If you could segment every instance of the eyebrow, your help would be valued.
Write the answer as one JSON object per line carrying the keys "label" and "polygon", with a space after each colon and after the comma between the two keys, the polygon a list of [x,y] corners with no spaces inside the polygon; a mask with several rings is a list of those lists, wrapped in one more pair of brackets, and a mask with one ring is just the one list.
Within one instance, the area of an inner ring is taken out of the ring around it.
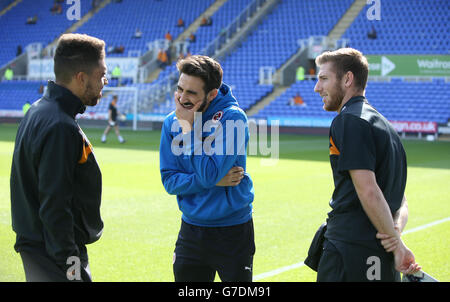
{"label": "eyebrow", "polygon": [[[186,92],[190,93],[191,94],[196,95],[199,94],[195,91],[190,90],[186,90]],[[177,85],[177,88],[182,91],[184,91],[184,90],[181,86]]]}

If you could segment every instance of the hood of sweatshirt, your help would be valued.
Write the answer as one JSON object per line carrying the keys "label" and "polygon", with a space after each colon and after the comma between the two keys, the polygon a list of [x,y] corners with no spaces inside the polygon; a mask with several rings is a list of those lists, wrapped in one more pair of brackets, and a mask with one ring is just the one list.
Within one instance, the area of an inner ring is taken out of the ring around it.
{"label": "hood of sweatshirt", "polygon": [[207,109],[203,114],[203,121],[211,119],[214,115],[219,114],[217,117],[220,118],[220,111],[223,115],[223,111],[228,108],[233,107],[239,108],[239,104],[233,94],[230,86],[224,83],[223,82],[219,89],[218,94],[211,102]]}

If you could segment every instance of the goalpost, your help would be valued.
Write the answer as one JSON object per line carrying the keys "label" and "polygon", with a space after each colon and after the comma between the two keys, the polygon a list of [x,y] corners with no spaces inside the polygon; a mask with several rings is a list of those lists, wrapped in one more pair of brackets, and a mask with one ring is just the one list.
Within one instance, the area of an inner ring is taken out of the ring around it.
{"label": "goalpost", "polygon": [[79,116],[80,120],[93,121],[91,124],[99,124],[98,121],[106,121],[108,118],[108,109],[114,95],[116,95],[118,100],[116,105],[120,114],[118,121],[123,123],[124,121],[129,127],[131,121],[131,128],[135,131],[139,129],[153,129],[154,122],[162,122],[168,112],[161,112],[161,109],[156,111],[154,110],[163,104],[172,96],[170,82],[163,84],[160,83],[156,84],[119,87],[111,87],[105,86],[102,91],[102,98],[96,106],[91,107],[87,107],[85,113]]}
{"label": "goalpost", "polygon": [[132,119],[132,128],[135,132],[137,130],[138,98],[138,91],[137,87],[104,87],[102,91],[102,98],[100,102],[97,106],[101,106],[97,109],[107,109],[102,111],[108,112],[108,108],[113,96],[116,95],[118,96],[118,100],[116,105],[120,113],[126,116],[126,120]]}

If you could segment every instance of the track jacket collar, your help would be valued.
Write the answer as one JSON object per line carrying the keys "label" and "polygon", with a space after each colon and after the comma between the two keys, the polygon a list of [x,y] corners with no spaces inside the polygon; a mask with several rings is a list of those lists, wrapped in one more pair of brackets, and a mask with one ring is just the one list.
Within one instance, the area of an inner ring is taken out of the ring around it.
{"label": "track jacket collar", "polygon": [[77,96],[74,95],[71,91],[66,88],[59,85],[52,81],[48,81],[47,91],[44,96],[47,99],[51,100],[55,100],[60,106],[62,110],[74,118],[78,113],[82,114],[86,109],[86,107]]}
{"label": "track jacket collar", "polygon": [[351,98],[350,98],[342,108],[340,112],[342,112],[348,107],[355,103],[361,102],[368,103],[367,98],[366,100],[365,96],[355,96]]}

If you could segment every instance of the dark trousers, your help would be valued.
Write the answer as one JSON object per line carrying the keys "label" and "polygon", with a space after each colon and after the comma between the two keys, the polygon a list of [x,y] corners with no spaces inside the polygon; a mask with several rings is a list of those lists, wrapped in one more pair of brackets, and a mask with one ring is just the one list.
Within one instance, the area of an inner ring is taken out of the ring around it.
{"label": "dark trousers", "polygon": [[80,280],[70,280],[67,276],[67,272],[58,266],[56,264],[51,258],[46,255],[42,253],[33,253],[26,251],[21,251],[20,254],[22,260],[25,273],[26,281],[29,282],[63,282],[74,281],[91,282],[91,275],[88,261],[80,260]]}
{"label": "dark trousers", "polygon": [[374,246],[372,247],[325,239],[323,252],[319,264],[317,275],[317,282],[367,282],[371,281],[386,282],[396,282],[400,281],[400,275],[395,269],[395,265],[392,253],[385,252],[383,248]]}
{"label": "dark trousers", "polygon": [[255,251],[253,221],[251,220],[243,224],[225,227],[205,227],[195,226],[182,221],[180,230],[176,244],[174,255],[173,269],[176,282],[213,282],[217,271],[222,282],[252,282],[253,258]]}

